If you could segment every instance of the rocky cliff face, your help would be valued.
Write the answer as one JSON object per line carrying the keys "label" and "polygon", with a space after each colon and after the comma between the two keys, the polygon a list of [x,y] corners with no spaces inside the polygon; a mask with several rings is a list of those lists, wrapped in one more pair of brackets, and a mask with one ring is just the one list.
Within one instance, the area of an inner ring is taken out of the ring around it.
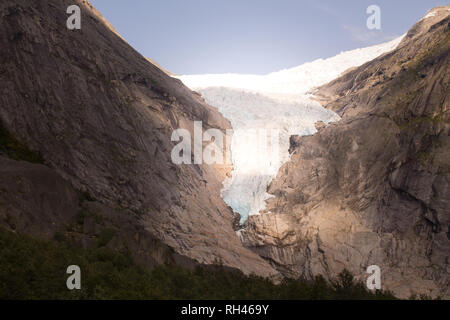
{"label": "rocky cliff face", "polygon": [[[126,246],[132,248],[136,256],[163,263],[162,252],[171,250],[202,263],[222,262],[226,265],[239,268],[247,273],[253,272],[264,275],[272,275],[277,273],[269,264],[254,253],[243,247],[232,228],[233,213],[220,198],[221,181],[230,168],[204,165],[173,165],[170,156],[173,145],[170,139],[174,129],[185,128],[192,132],[194,120],[202,121],[204,128],[230,128],[229,124],[218,112],[189,90],[179,81],[168,76],[130,47],[87,1],[76,0],[52,2],[44,0],[5,0],[0,2],[0,106],[0,121],[4,130],[16,140],[41,156],[44,164],[33,164],[1,157],[0,224],[19,232],[26,232],[49,238],[57,231],[76,237],[86,246],[101,233],[98,216],[109,221],[102,224],[115,232],[118,236],[109,235],[111,246]],[[81,30],[70,31],[66,27],[67,7],[73,4],[79,5],[82,13]],[[75,228],[72,224],[78,219],[83,220]]]}
{"label": "rocky cliff face", "polygon": [[291,159],[280,170],[276,179],[271,184],[268,191],[276,197],[268,200],[267,210],[261,215],[251,216],[241,235],[244,244],[262,256],[285,275],[310,277],[319,274],[332,278],[345,267],[362,279],[367,278],[366,267],[377,264],[382,270],[382,288],[393,290],[399,297],[407,297],[415,292],[450,297],[449,285],[450,223],[450,89],[450,6],[432,9],[432,13],[417,23],[408,33],[397,49],[345,74],[332,82],[318,89],[316,96],[342,117],[341,121],[328,126],[318,125],[318,134],[305,137],[291,137]]}
{"label": "rocky cliff face", "polygon": [[[326,126],[318,123],[318,133],[312,136],[291,138],[291,160],[282,167],[268,190],[276,197],[269,199],[266,212],[250,218],[240,233],[244,248],[232,229],[233,214],[220,197],[221,182],[229,170],[226,166],[174,165],[169,157],[174,144],[169,140],[174,129],[185,128],[192,133],[194,120],[202,121],[204,128],[230,128],[229,124],[216,110],[132,49],[87,1],[3,0],[0,6],[0,225],[16,231],[54,239],[69,237],[86,247],[100,244],[114,249],[129,248],[137,259],[148,265],[171,262],[185,264],[222,262],[226,265],[266,276],[275,276],[280,270],[284,275],[310,277],[319,274],[332,278],[346,267],[363,280],[367,266],[375,264],[381,267],[383,289],[391,289],[401,297],[422,293],[449,297],[450,207],[449,175],[450,171],[449,67],[450,29],[449,7],[433,9],[436,13],[416,23],[396,50],[353,70],[318,90],[317,97],[342,117],[342,121]],[[66,7],[78,4],[82,11],[82,28],[76,32],[66,29]]]}

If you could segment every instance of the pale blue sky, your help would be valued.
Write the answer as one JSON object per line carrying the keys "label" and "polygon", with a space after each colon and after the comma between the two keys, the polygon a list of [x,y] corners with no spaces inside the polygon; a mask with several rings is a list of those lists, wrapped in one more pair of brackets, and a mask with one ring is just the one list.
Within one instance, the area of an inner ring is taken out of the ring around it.
{"label": "pale blue sky", "polygon": [[[319,58],[327,58],[343,51],[385,42],[404,33],[430,9],[435,6],[447,5],[447,1],[431,0],[237,0],[90,0],[93,4],[114,26],[129,43],[142,54],[153,59],[165,68],[177,74],[218,73],[230,72],[263,74],[295,66]],[[373,3],[381,8],[381,30],[368,30],[366,26],[367,15],[366,8]]]}

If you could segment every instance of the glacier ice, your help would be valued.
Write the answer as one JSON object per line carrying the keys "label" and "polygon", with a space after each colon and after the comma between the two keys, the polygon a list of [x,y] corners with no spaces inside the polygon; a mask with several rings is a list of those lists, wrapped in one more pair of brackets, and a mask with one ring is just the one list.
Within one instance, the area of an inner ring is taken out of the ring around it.
{"label": "glacier ice", "polygon": [[315,87],[326,83],[334,79],[347,69],[358,66],[396,48],[403,36],[389,42],[370,47],[344,52],[332,58],[316,60],[291,69],[287,69],[265,75],[221,74],[190,75],[178,76],[187,86],[201,94],[207,103],[217,108],[230,121],[234,131],[231,143],[231,148],[233,168],[232,177],[225,181],[222,193],[223,200],[241,215],[241,224],[251,215],[256,214],[265,209],[265,200],[271,197],[266,191],[269,184],[276,175],[279,169],[289,158],[289,136],[294,135],[310,135],[316,132],[314,123],[320,120],[326,123],[340,120],[339,116],[333,112],[322,107],[318,102],[314,101],[308,91]]}

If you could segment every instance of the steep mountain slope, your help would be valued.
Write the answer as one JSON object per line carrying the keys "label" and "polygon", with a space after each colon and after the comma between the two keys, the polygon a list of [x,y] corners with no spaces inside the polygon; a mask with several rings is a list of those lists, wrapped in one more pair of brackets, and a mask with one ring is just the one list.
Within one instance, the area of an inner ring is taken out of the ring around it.
{"label": "steep mountain slope", "polygon": [[[174,129],[185,128],[192,132],[194,120],[202,121],[204,129],[211,127],[225,129],[231,126],[217,111],[188,89],[179,81],[168,76],[130,47],[87,1],[75,0],[51,2],[44,0],[6,0],[0,3],[0,83],[1,93],[0,122],[9,139],[3,150],[14,150],[14,141],[38,153],[46,166],[1,157],[0,223],[18,232],[26,232],[49,238],[57,231],[79,239],[87,247],[99,233],[100,223],[94,218],[100,215],[109,231],[112,227],[116,235],[106,235],[112,247],[131,247],[135,255],[154,262],[164,262],[169,246],[178,253],[203,263],[212,263],[219,260],[228,266],[239,267],[246,273],[254,272],[263,275],[277,274],[265,261],[241,245],[232,228],[233,213],[220,198],[221,182],[230,168],[204,165],[173,165],[170,156],[173,145],[170,139]],[[66,27],[67,7],[73,4],[80,5],[82,13],[81,30],[70,31]],[[81,228],[72,226],[80,216],[81,211]]]}
{"label": "steep mountain slope", "polygon": [[346,73],[339,78],[320,88],[316,94],[321,101],[329,102],[326,107],[338,113],[343,119],[328,126],[318,126],[319,132],[312,136],[291,138],[291,159],[281,169],[267,191],[275,197],[268,200],[266,214],[251,216],[242,235],[243,242],[287,275],[311,277],[317,274],[333,277],[345,267],[363,279],[367,278],[366,267],[375,264],[382,270],[382,288],[392,290],[401,297],[407,297],[414,292],[450,297],[449,285],[450,221],[450,113],[449,109],[450,55],[450,6],[436,8],[409,31],[397,49]]}

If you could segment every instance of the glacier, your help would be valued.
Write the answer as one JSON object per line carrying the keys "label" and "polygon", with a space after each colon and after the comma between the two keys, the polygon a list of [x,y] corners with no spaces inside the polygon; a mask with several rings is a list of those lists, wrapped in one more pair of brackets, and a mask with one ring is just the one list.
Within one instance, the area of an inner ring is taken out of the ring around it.
{"label": "glacier", "polygon": [[296,67],[262,75],[236,74],[213,74],[176,76],[189,88],[200,93],[207,103],[215,107],[230,121],[233,128],[233,134],[231,142],[231,157],[233,168],[232,175],[223,182],[222,197],[226,203],[241,216],[240,223],[244,223],[250,215],[258,214],[265,209],[265,201],[271,197],[266,191],[269,184],[276,176],[279,169],[289,158],[289,139],[291,135],[310,135],[316,132],[314,124],[318,121],[329,123],[341,119],[338,115],[331,111],[322,107],[314,98],[310,90],[335,79],[347,69],[358,66],[396,48],[404,36],[401,36],[389,42],[369,47],[344,52],[327,59],[319,59]]}

